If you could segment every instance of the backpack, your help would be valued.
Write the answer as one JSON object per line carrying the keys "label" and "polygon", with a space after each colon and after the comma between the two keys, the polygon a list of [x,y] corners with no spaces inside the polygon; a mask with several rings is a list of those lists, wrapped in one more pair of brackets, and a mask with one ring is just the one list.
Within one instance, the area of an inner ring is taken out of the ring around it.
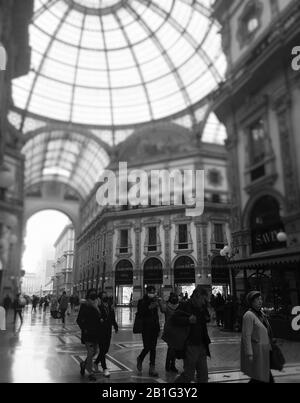
{"label": "backpack", "polygon": [[25,307],[26,305],[26,300],[25,298],[21,296],[20,298],[19,296],[18,303],[20,307]]}

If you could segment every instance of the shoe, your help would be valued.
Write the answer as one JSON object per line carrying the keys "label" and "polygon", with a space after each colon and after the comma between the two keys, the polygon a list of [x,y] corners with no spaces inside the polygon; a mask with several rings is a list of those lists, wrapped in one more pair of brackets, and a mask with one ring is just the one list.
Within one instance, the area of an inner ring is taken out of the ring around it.
{"label": "shoe", "polygon": [[81,376],[84,376],[85,374],[85,363],[84,362],[80,362],[80,372]]}
{"label": "shoe", "polygon": [[139,356],[137,359],[137,368],[138,372],[142,372],[142,361]]}
{"label": "shoe", "polygon": [[88,378],[89,380],[90,381],[91,381],[95,382],[97,379],[95,375],[94,374],[90,374]]}
{"label": "shoe", "polygon": [[93,364],[94,370],[95,373],[99,373],[100,372],[98,364],[94,362]]}
{"label": "shoe", "polygon": [[179,374],[177,373],[179,373],[178,369],[174,366],[171,366],[169,371],[173,373]]}
{"label": "shoe", "polygon": [[149,372],[149,376],[152,377],[158,377],[159,375],[156,371],[154,366],[150,366]]}
{"label": "shoe", "polygon": [[110,377],[110,373],[108,369],[104,369],[103,373],[104,375],[104,377]]}

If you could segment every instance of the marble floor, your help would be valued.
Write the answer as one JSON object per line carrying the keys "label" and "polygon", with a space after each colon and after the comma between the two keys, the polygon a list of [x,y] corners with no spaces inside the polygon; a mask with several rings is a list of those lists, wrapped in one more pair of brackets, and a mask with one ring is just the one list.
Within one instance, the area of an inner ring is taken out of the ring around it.
{"label": "marble floor", "polygon": [[[76,313],[68,317],[65,330],[59,320],[51,319],[49,312],[45,313],[41,312],[31,313],[29,308],[25,311],[23,327],[15,327],[12,322],[12,313],[8,314],[7,331],[0,331],[0,383],[77,383],[88,382],[88,377],[81,377],[79,373],[80,363],[85,357],[85,348],[80,341],[80,332],[76,322]],[[108,357],[108,366],[111,374],[110,378],[104,378],[102,374],[97,375],[97,382],[102,383],[172,383],[176,377],[165,372],[164,365],[166,354],[166,344],[160,339],[157,350],[157,369],[159,373],[159,377],[155,379],[148,376],[148,357],[144,362],[144,370],[141,376],[137,374],[135,365],[137,356],[142,349],[141,336],[132,334],[132,323],[135,311],[128,308],[119,308],[117,312],[117,318],[120,328],[119,334],[113,334],[111,347]],[[240,334],[224,332],[214,326],[210,326],[209,330],[212,342],[211,348],[212,358],[209,362],[209,382],[216,383],[244,383],[248,381],[247,377],[239,371]],[[283,373],[274,373],[277,383],[300,383],[300,343],[279,341],[288,362]],[[182,371],[182,362],[178,361],[177,368]]]}

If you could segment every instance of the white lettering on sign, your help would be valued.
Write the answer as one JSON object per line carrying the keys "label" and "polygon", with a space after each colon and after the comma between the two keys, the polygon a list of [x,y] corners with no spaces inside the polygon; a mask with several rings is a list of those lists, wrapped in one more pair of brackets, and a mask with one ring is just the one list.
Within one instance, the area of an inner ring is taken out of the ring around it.
{"label": "white lettering on sign", "polygon": [[0,42],[0,71],[2,71],[6,70],[7,60],[7,54],[5,49],[3,45]]}
{"label": "white lettering on sign", "polygon": [[292,311],[292,315],[295,316],[295,317],[292,322],[292,329],[295,331],[300,331],[300,306],[296,306],[298,307],[294,307]]}

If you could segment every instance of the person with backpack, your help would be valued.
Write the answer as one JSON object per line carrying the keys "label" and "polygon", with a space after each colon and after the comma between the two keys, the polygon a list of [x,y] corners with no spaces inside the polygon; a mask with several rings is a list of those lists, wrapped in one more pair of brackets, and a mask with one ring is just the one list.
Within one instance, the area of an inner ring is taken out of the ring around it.
{"label": "person with backpack", "polygon": [[18,315],[20,319],[21,325],[23,324],[23,310],[26,305],[26,301],[24,297],[22,297],[21,293],[18,293],[13,303],[14,315],[14,324],[16,324],[17,315]]}
{"label": "person with backpack", "polygon": [[106,292],[101,292],[98,296],[99,305],[98,306],[101,316],[101,323],[98,341],[99,350],[99,354],[94,363],[95,372],[98,372],[98,366],[100,362],[101,364],[105,378],[110,376],[110,374],[106,362],[106,354],[108,353],[110,346],[112,334],[112,327],[114,327],[115,333],[118,333],[118,325],[115,316],[115,312],[111,304]]}
{"label": "person with backpack", "polygon": [[63,327],[65,327],[65,317],[68,307],[69,302],[69,298],[68,298],[65,290],[62,295],[59,299],[59,311],[61,314],[61,316]]}

